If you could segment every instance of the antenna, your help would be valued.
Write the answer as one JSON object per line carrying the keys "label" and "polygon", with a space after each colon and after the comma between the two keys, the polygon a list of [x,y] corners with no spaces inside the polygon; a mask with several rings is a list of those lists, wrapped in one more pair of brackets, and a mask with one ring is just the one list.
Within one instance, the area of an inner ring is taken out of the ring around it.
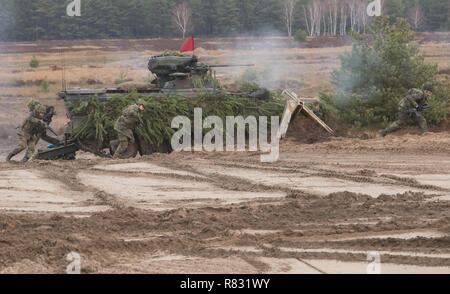
{"label": "antenna", "polygon": [[61,49],[60,53],[61,51],[62,61],[62,91],[67,91],[66,81],[65,70],[65,59],[63,51]]}

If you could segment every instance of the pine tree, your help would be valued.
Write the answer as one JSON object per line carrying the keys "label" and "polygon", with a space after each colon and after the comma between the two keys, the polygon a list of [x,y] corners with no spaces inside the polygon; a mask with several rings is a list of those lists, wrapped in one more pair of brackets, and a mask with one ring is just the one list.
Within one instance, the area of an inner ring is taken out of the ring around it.
{"label": "pine tree", "polygon": [[217,12],[219,16],[218,29],[221,34],[227,36],[237,34],[239,29],[239,12],[236,0],[220,0],[218,6],[218,10]]}
{"label": "pine tree", "polygon": [[427,29],[431,31],[442,30],[450,30],[449,15],[449,2],[445,0],[420,0],[420,3],[424,10],[426,20],[427,24]]}

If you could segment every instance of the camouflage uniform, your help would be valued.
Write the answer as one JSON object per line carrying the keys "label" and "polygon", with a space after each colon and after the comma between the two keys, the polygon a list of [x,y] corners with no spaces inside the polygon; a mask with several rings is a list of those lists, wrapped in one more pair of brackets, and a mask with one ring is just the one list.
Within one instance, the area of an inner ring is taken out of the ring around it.
{"label": "camouflage uniform", "polygon": [[119,145],[116,150],[114,154],[114,158],[124,158],[129,144],[133,144],[135,142],[133,130],[135,129],[137,124],[140,119],[139,114],[140,111],[138,105],[135,104],[128,107],[127,109],[123,111],[122,115],[116,122],[114,128],[118,134]]}
{"label": "camouflage uniform", "polygon": [[45,123],[42,121],[43,117],[39,114],[45,114],[46,110],[45,106],[38,104],[33,105],[33,110],[24,121],[17,134],[18,136],[18,143],[16,148],[7,156],[7,161],[11,160],[14,156],[27,149],[26,155],[21,162],[27,162],[33,155],[35,151],[35,147],[37,143],[41,138],[50,143],[54,144],[59,142],[57,139],[47,136]]}
{"label": "camouflage uniform", "polygon": [[421,129],[423,133],[427,132],[428,128],[426,120],[422,114],[418,111],[410,111],[426,105],[427,101],[427,97],[422,90],[418,89],[411,89],[406,96],[399,103],[399,109],[398,120],[391,125],[387,128],[381,131],[381,134],[384,136],[390,133],[394,132],[398,130],[407,123],[408,120],[411,116],[417,122]]}

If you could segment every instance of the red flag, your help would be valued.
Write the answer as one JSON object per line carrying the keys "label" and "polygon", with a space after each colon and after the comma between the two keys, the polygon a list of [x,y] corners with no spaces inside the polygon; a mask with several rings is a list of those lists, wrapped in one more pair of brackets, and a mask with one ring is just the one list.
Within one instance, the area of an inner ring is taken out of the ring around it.
{"label": "red flag", "polygon": [[180,50],[180,53],[191,51],[194,51],[195,47],[195,43],[193,35],[192,37],[188,38],[183,44]]}

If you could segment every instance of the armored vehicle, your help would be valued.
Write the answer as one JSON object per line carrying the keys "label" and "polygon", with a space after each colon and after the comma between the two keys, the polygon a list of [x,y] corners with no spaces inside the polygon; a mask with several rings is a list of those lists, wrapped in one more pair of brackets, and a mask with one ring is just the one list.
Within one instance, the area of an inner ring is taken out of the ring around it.
{"label": "armored vehicle", "polygon": [[[194,56],[177,55],[173,56],[160,55],[151,57],[148,62],[148,68],[156,77],[151,83],[143,85],[126,85],[115,88],[97,89],[65,89],[58,94],[59,98],[64,100],[67,111],[67,116],[70,120],[68,124],[64,135],[64,139],[59,146],[48,146],[51,148],[39,151],[38,158],[46,160],[63,158],[66,159],[71,159],[75,158],[75,152],[80,149],[101,156],[111,156],[102,151],[103,149],[110,148],[112,154],[116,146],[116,142],[111,142],[111,146],[100,146],[94,142],[82,141],[74,137],[74,130],[78,128],[84,117],[73,113],[71,108],[72,102],[83,101],[95,96],[103,103],[115,95],[126,95],[133,91],[137,91],[139,94],[163,98],[169,96],[181,96],[191,98],[197,97],[202,92],[212,93],[223,91],[217,81],[215,75],[211,69],[218,67],[245,67],[254,66],[251,64],[241,64],[209,65],[198,62],[198,58]],[[163,150],[156,150],[151,146],[146,146],[137,141],[136,146],[132,146],[130,152],[135,156],[138,152],[142,155],[150,154],[154,152],[171,152],[166,148]],[[239,97],[248,97],[258,99],[269,100],[270,93],[266,90],[260,90],[250,93],[227,93]]]}

